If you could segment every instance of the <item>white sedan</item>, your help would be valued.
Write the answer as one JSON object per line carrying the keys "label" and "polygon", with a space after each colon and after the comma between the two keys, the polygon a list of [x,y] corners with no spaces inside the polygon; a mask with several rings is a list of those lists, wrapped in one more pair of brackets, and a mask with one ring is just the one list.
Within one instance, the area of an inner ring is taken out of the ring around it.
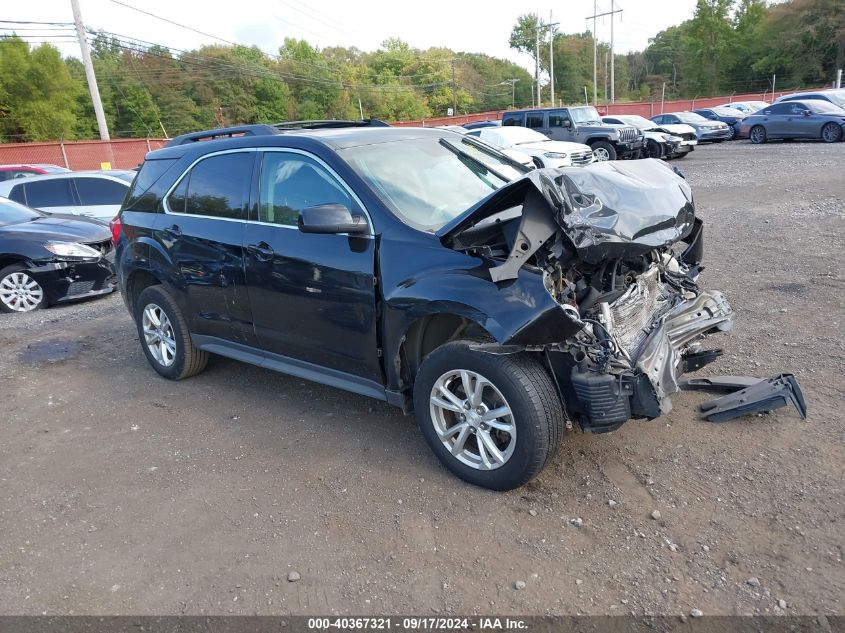
{"label": "white sedan", "polygon": [[588,165],[595,161],[592,149],[585,144],[550,140],[547,136],[528,128],[516,126],[504,126],[502,127],[490,127],[471,130],[466,134],[477,137],[486,142],[501,149],[514,149],[529,155],[534,163],[538,168],[549,167],[563,167]]}
{"label": "white sedan", "polygon": [[[492,145],[493,148],[504,154],[513,160],[531,169],[537,166],[531,155],[515,149],[506,148],[496,145]],[[463,135],[468,135],[472,131],[460,126],[450,125],[437,126],[444,129]],[[479,138],[479,134],[470,134],[483,142],[484,139]]]}

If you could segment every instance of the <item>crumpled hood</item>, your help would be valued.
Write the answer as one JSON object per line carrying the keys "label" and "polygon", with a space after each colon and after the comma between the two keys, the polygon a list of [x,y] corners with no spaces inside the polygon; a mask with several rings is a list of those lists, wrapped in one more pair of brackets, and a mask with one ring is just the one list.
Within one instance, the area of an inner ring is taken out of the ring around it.
{"label": "crumpled hood", "polygon": [[665,247],[683,239],[691,230],[695,217],[692,193],[686,181],[661,161],[653,159],[632,161],[612,161],[595,163],[585,167],[535,170],[497,190],[438,231],[437,235],[445,245],[452,245],[460,233],[495,214],[522,205],[520,237],[524,242],[515,247],[510,257],[523,261],[540,247],[545,239],[536,237],[548,233],[540,224],[550,225],[549,219],[566,234],[582,261],[594,264],[604,260],[638,256],[657,248]]}

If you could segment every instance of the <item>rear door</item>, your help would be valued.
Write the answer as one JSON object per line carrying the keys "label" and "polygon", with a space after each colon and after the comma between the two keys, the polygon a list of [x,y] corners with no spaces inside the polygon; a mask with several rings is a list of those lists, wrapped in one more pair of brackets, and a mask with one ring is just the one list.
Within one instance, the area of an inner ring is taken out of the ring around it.
{"label": "rear door", "polygon": [[763,123],[769,137],[774,138],[791,137],[791,116],[792,108],[794,104],[789,102],[782,102],[772,105],[763,112],[764,117]]}
{"label": "rear door", "polygon": [[70,179],[74,186],[81,206],[79,210],[80,214],[99,219],[108,222],[116,215],[126,195],[130,183],[94,176],[81,176]]}
{"label": "rear door", "polygon": [[154,231],[156,240],[170,257],[182,294],[182,304],[188,315],[192,333],[226,339],[252,346],[255,341],[251,318],[249,299],[245,286],[243,240],[249,196],[257,152],[253,150],[231,150],[205,156],[193,164],[169,191],[163,203],[165,213],[156,223]]}
{"label": "rear door", "polygon": [[[324,368],[358,384],[383,393],[383,381],[378,358],[375,264],[375,239],[373,235],[311,234],[301,232],[296,224],[303,208],[336,202],[345,205],[355,214],[367,215],[361,203],[342,179],[315,155],[292,149],[268,150],[259,153],[261,158],[257,205],[253,205],[244,238],[246,253],[246,274],[254,324],[259,346],[277,356],[276,363],[293,363],[300,368]],[[274,362],[269,353],[267,362]]]}

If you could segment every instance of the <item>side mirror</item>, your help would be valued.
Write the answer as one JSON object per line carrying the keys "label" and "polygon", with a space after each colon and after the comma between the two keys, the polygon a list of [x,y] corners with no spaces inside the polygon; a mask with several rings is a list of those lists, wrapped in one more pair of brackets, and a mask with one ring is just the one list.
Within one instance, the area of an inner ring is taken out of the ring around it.
{"label": "side mirror", "polygon": [[365,217],[358,215],[352,215],[350,211],[345,205],[337,203],[326,204],[314,206],[303,209],[298,219],[298,227],[304,233],[327,234],[337,234],[341,233],[358,234],[366,233],[369,228]]}
{"label": "side mirror", "polygon": [[809,110],[803,110],[802,113],[804,117],[813,115],[811,114],[813,113]]}
{"label": "side mirror", "polygon": [[572,121],[569,119],[564,119],[562,122],[562,126],[565,128],[571,128],[572,126]]}

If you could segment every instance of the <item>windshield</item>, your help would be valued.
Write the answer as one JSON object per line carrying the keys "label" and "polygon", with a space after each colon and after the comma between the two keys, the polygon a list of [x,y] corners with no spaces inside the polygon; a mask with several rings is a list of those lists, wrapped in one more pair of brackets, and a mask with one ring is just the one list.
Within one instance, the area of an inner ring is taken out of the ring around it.
{"label": "windshield", "polygon": [[822,114],[845,114],[845,110],[836,104],[825,101],[817,100],[807,100],[804,104],[814,112]]}
{"label": "windshield", "polygon": [[637,115],[627,115],[625,116],[620,116],[616,117],[624,123],[644,130],[653,128],[658,126],[654,122]]}
{"label": "windshield", "polygon": [[422,231],[435,232],[477,202],[513,179],[520,177],[526,171],[507,158],[490,149],[481,149],[475,139],[457,137],[450,134],[448,138],[429,137],[353,147],[341,151],[341,155],[348,163],[372,188],[378,196],[394,214],[409,225]]}
{"label": "windshield", "polygon": [[678,119],[686,123],[705,123],[709,121],[700,115],[692,112],[680,112],[675,114]]}
{"label": "windshield", "polygon": [[591,123],[601,123],[601,118],[595,107],[579,107],[575,108],[570,108],[571,119],[578,124]]}
{"label": "windshield", "polygon": [[0,226],[2,226],[30,221],[44,216],[43,213],[30,208],[8,199],[0,198]]}
{"label": "windshield", "polygon": [[493,138],[500,138],[506,142],[515,145],[542,142],[546,142],[550,139],[543,134],[530,129],[529,128],[512,126],[508,127],[499,128],[488,133]]}

